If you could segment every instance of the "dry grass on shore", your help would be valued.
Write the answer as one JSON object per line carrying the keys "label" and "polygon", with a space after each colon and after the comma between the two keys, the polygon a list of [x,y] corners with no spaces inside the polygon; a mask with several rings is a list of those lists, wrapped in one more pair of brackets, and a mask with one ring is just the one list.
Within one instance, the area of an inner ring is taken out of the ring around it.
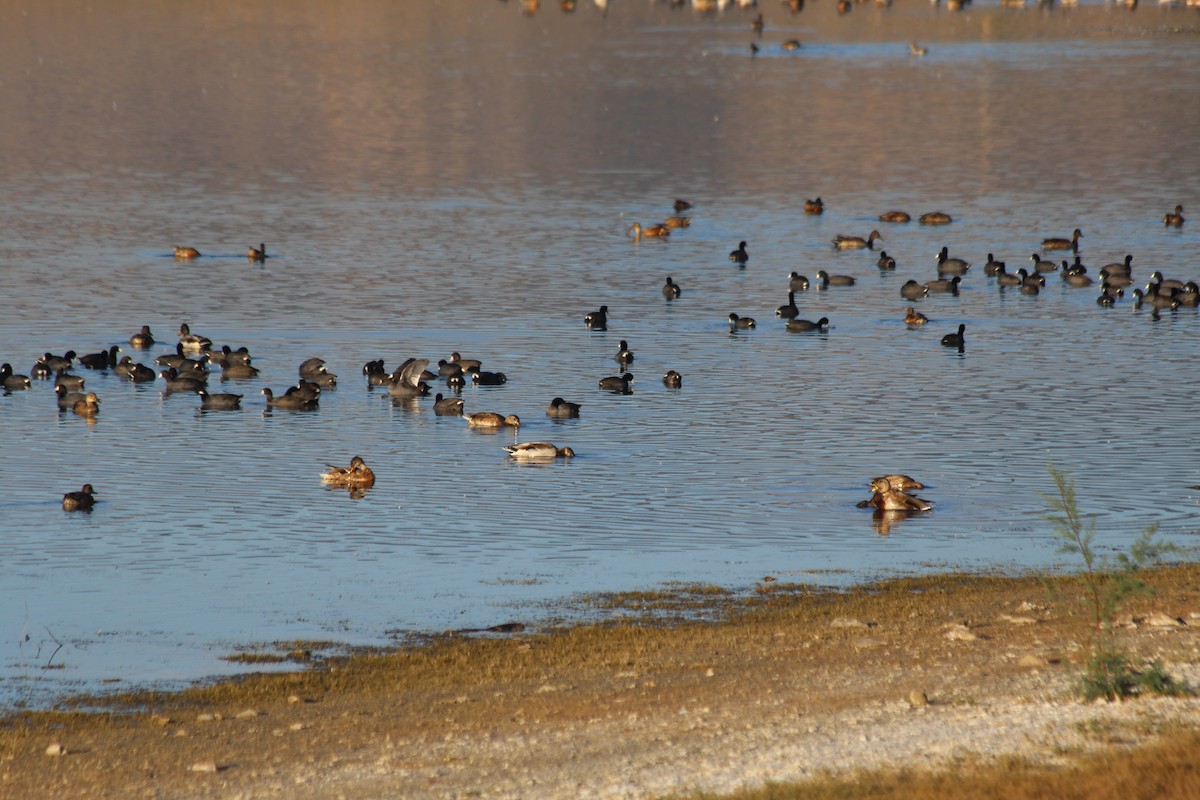
{"label": "dry grass on shore", "polygon": [[799,784],[774,784],[764,788],[727,794],[695,793],[674,796],[671,800],[944,800],[948,798],[970,798],[974,800],[1192,800],[1200,797],[1200,730],[1184,728],[1165,732],[1152,744],[1114,752],[1110,750],[1081,756],[1068,766],[1051,767],[1021,758],[1008,758],[996,763],[965,765],[942,771],[892,770],[865,772],[849,777],[823,779]]}

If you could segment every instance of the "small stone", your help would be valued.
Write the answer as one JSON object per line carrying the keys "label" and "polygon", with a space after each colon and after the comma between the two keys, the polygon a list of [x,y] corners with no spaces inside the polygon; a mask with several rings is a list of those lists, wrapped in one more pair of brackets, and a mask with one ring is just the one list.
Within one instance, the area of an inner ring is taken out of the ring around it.
{"label": "small stone", "polygon": [[882,640],[870,637],[860,637],[853,642],[851,645],[858,649],[867,649],[879,647],[884,645],[887,643]]}
{"label": "small stone", "polygon": [[291,731],[299,731],[303,730],[308,727],[305,723],[300,722],[296,722],[291,724],[288,729]]}
{"label": "small stone", "polygon": [[303,702],[302,698],[295,694],[291,694],[287,699],[288,704],[298,704]]}
{"label": "small stone", "polygon": [[999,616],[999,620],[1015,625],[1029,625],[1036,624],[1038,620],[1032,617],[1024,616],[1016,616],[1003,614]]}
{"label": "small stone", "polygon": [[206,773],[214,773],[218,772],[219,768],[215,761],[209,760],[192,763],[188,768],[188,771]]}
{"label": "small stone", "polygon": [[837,617],[830,621],[830,627],[841,628],[863,628],[870,627],[868,624],[854,618],[842,617]]}
{"label": "small stone", "polygon": [[710,678],[715,676],[715,672],[712,668],[708,668],[706,671],[705,675]]}
{"label": "small stone", "polygon": [[910,693],[908,700],[911,707],[916,708],[926,707],[929,703],[928,697],[924,691],[915,690]]}
{"label": "small stone", "polygon": [[238,719],[248,719],[255,718],[261,715],[260,711],[252,709],[247,709],[237,714],[235,718]]}
{"label": "small stone", "polygon": [[974,641],[979,639],[979,636],[970,631],[966,625],[962,624],[949,625],[945,637],[953,641]]}
{"label": "small stone", "polygon": [[65,755],[67,752],[65,747],[60,743],[55,742],[48,746],[45,751],[45,755],[53,757],[57,757]]}
{"label": "small stone", "polygon": [[1043,657],[1032,654],[1024,654],[1018,661],[1018,666],[1023,668],[1034,669],[1041,668],[1049,666],[1049,661]]}

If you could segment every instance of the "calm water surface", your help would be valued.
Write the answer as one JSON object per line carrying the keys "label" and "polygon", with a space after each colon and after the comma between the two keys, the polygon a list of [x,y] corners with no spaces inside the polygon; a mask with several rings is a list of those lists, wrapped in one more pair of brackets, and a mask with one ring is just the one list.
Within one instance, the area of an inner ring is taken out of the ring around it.
{"label": "calm water surface", "polygon": [[[1194,11],[1093,5],[1049,11],[981,5],[960,13],[902,0],[888,10],[861,5],[842,18],[823,0],[794,17],[772,2],[756,58],[747,13],[704,15],[633,0],[563,14],[553,2],[529,16],[518,2],[362,3],[263,2],[242,9],[204,3],[6,2],[0,12],[0,357],[26,374],[39,353],[106,349],[148,323],[163,344],[133,357],[146,362],[172,347],[179,324],[253,354],[261,378],[220,386],[246,396],[240,412],[200,413],[198,399],[76,368],[104,404],[95,424],[57,411],[50,382],[0,397],[0,704],[41,703],[63,689],[192,679],[230,669],[218,657],[243,644],[301,639],[381,644],[407,634],[536,619],[574,593],[693,581],[743,588],[765,575],[830,584],[932,569],[1014,569],[1061,565],[1039,493],[1049,491],[1048,462],[1072,471],[1105,548],[1121,548],[1150,523],[1187,548],[1196,546],[1197,312],[1097,307],[1094,290],[1067,288],[1055,273],[1037,298],[999,290],[981,271],[988,252],[1023,267],[1044,237],[1083,228],[1081,255],[1091,270],[1134,253],[1135,276],[1200,277],[1200,225],[1164,228],[1161,215],[1178,204],[1200,216],[1200,38]],[[510,376],[505,387],[467,387],[466,409],[520,414],[520,433],[484,434],[432,413],[432,399],[395,404],[361,379],[367,359],[447,358],[454,349]],[[856,507],[870,476],[900,470],[925,480],[935,511],[889,524]],[[321,356],[342,379],[313,413],[266,413],[259,389],[284,390],[306,357]],[[916,302],[932,323],[906,330],[900,284],[933,278],[939,247],[974,263],[959,293]],[[856,276],[857,286],[798,294],[802,317],[832,320],[828,334],[788,334],[775,316],[793,269],[814,278],[819,269]],[[362,500],[321,486],[319,472],[360,453],[380,477]],[[627,226],[662,221],[677,196],[693,201],[692,226],[663,241],[630,241]],[[501,446],[541,438],[574,447],[577,459],[545,465],[512,464]],[[900,268],[880,273],[870,251],[834,252],[831,238],[875,229]],[[622,338],[636,351],[632,396],[599,392]],[[885,225],[876,216],[891,208],[952,213],[951,226]],[[64,514],[58,498],[90,481],[103,499],[92,514]],[[580,420],[552,421],[543,412],[554,395],[584,404]],[[587,331],[581,317],[608,304],[609,331]],[[729,312],[758,318],[757,330],[729,334]],[[963,353],[938,344],[962,322],[968,329]],[[256,266],[241,253],[263,240],[274,257]],[[752,259],[739,270],[725,256],[744,238]],[[177,263],[171,244],[195,245],[205,256]],[[684,296],[667,304],[658,290],[671,274]],[[820,195],[827,213],[806,217],[802,200]],[[668,368],[684,374],[682,390],[660,384]],[[909,56],[915,38],[930,54]]]}

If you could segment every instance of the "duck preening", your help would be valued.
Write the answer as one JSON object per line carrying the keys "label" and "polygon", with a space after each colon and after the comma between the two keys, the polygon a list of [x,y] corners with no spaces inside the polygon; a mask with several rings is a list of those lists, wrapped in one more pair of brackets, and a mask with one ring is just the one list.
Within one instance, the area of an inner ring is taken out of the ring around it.
{"label": "duck preening", "polygon": [[355,456],[348,467],[339,467],[327,464],[328,471],[321,475],[322,481],[335,485],[366,488],[374,485],[375,475],[360,456]]}
{"label": "duck preening", "polygon": [[859,504],[860,507],[872,507],[887,511],[922,512],[932,510],[932,503],[908,493],[908,491],[924,488],[923,484],[904,475],[890,475],[872,479],[870,486],[874,493],[870,499]]}

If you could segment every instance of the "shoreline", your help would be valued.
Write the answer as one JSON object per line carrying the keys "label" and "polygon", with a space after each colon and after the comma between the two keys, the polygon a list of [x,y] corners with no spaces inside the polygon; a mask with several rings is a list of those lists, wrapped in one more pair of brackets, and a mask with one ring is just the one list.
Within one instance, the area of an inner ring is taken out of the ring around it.
{"label": "shoreline", "polygon": [[[394,796],[650,797],[688,789],[728,791],[743,785],[873,768],[932,768],[966,758],[984,761],[1011,756],[1063,759],[1099,747],[1149,742],[1157,731],[1200,721],[1200,699],[1149,698],[1114,704],[1081,704],[1071,695],[1088,630],[1070,578],[1055,579],[1060,594],[1053,601],[1035,577],[951,575],[899,579],[836,591],[764,581],[749,598],[713,591],[638,593],[610,597],[614,609],[643,608],[642,619],[587,623],[544,632],[518,630],[481,637],[448,634],[423,645],[320,660],[304,671],[251,675],[175,692],[138,692],[97,699],[89,711],[16,712],[0,719],[0,792],[14,796],[131,796],[152,790],[157,797]],[[1200,566],[1183,564],[1144,572],[1156,595],[1131,601],[1121,639],[1138,657],[1161,659],[1172,674],[1194,687],[1200,684]],[[662,619],[685,606],[708,611],[715,621]],[[1088,735],[1099,728],[1121,730],[1121,736]]]}
{"label": "shoreline", "polygon": [[[111,678],[107,670],[93,669],[90,677],[73,677],[55,683],[48,675],[64,669],[63,665],[45,666],[27,659],[22,684],[35,686],[24,694],[12,693],[14,701],[0,706],[0,717],[27,711],[54,711],[80,697],[96,697],[102,706],[106,696],[146,693],[173,693],[224,681],[236,681],[252,673],[301,671],[311,667],[312,658],[291,658],[291,651],[302,648],[324,660],[417,647],[459,634],[488,633],[486,628],[387,629],[371,635],[361,631],[346,639],[329,638],[221,639],[190,648],[198,662],[203,656],[208,668],[183,677]],[[698,622],[740,600],[760,592],[766,584],[778,581],[780,585],[803,584],[809,591],[838,593],[880,583],[934,577],[941,574],[935,567],[920,570],[910,567],[857,575],[842,569],[786,570],[749,584],[727,585],[701,581],[669,580],[643,588],[580,591],[565,596],[543,597],[496,607],[485,624],[492,627],[520,623],[533,634],[568,626],[600,624],[616,620],[653,621],[658,614],[668,621],[686,621],[692,613]],[[1065,563],[1046,567],[987,565],[956,570],[952,574],[988,579],[996,577],[1020,579],[1040,574],[1065,575]],[[155,661],[157,672],[177,671],[181,668]],[[60,640],[52,638],[45,647],[57,646]]]}

